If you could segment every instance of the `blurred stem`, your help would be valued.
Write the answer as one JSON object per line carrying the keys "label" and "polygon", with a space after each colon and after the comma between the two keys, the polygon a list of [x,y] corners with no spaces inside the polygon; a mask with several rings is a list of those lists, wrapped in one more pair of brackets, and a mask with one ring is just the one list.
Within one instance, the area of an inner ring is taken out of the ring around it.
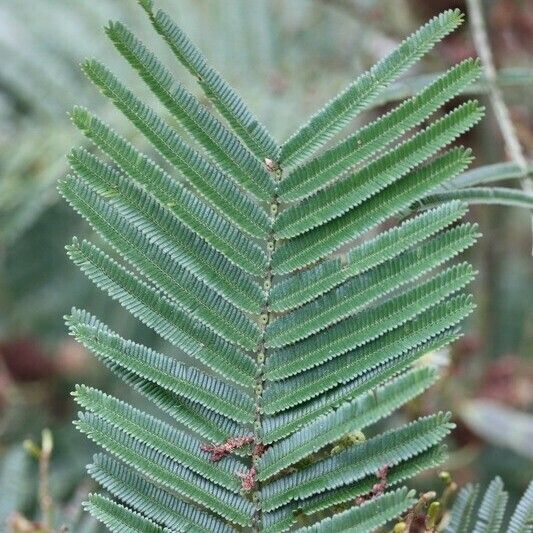
{"label": "blurred stem", "polygon": [[429,491],[420,495],[418,502],[414,506],[408,513],[403,522],[405,526],[404,532],[408,532],[415,521],[421,514],[425,514],[426,509],[431,502],[436,498],[437,494],[433,491]]}
{"label": "blurred stem", "polygon": [[51,495],[49,478],[50,462],[53,449],[53,439],[51,431],[47,429],[42,430],[41,444],[41,448],[31,440],[24,441],[24,447],[28,453],[37,459],[39,463],[39,486],[38,490],[40,507],[42,516],[42,526],[38,531],[49,533],[53,533],[53,499]]}
{"label": "blurred stem", "polygon": [[45,428],[42,432],[42,443],[41,452],[39,460],[39,496],[44,527],[46,531],[52,531],[53,525],[53,501],[50,493],[49,474],[50,461],[53,448],[53,440],[51,431]]}
{"label": "blurred stem", "polygon": [[[509,112],[497,83],[497,74],[489,42],[480,0],[467,0],[468,11],[470,20],[474,44],[485,71],[486,80],[489,87],[489,96],[505,145],[508,156],[516,163],[520,170],[522,189],[529,194],[533,193],[533,182],[528,176],[528,165],[518,138]],[[533,213],[531,219],[533,235]]]}

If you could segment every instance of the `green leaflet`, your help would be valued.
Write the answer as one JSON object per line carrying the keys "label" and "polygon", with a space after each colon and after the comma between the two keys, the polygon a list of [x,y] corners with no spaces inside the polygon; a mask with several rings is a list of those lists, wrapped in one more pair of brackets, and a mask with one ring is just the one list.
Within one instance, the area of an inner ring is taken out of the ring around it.
{"label": "green leaflet", "polygon": [[176,254],[169,249],[158,246],[149,240],[150,227],[142,232],[128,222],[128,218],[122,216],[84,183],[75,177],[69,176],[59,188],[69,202],[98,232],[110,244],[133,266],[139,270],[149,282],[162,291],[194,319],[199,321],[224,339],[248,349],[252,349],[259,343],[260,331],[257,325],[238,309],[224,300],[206,284],[181,267],[174,259]]}
{"label": "green leaflet", "polygon": [[322,146],[338,132],[376,97],[381,91],[439,41],[458,26],[462,21],[462,15],[459,10],[448,10],[433,18],[415,33],[401,43],[397,49],[370,69],[367,73],[360,76],[337,96],[331,100],[291,137],[286,142],[282,147],[280,161],[285,166],[290,165],[302,160]]}
{"label": "green leaflet", "polygon": [[364,242],[351,250],[343,261],[338,257],[321,262],[318,266],[299,272],[295,273],[274,285],[269,302],[270,309],[275,312],[287,311],[301,306],[354,276],[359,275],[395,257],[414,245],[420,242],[459,219],[466,211],[465,205],[459,202],[451,202],[427,211],[410,220],[405,221],[400,225],[381,233],[375,237]]}
{"label": "green leaflet", "polygon": [[247,428],[240,423],[234,421],[202,405],[189,400],[158,385],[108,360],[104,360],[104,364],[120,379],[144,396],[160,409],[176,421],[185,426],[191,431],[211,442],[223,442],[231,436],[242,436],[248,432]]}
{"label": "green leaflet", "polygon": [[171,128],[150,108],[144,104],[119,82],[115,76],[96,60],[86,61],[83,67],[86,74],[95,84],[151,142],[157,150],[185,176],[198,192],[213,204],[223,216],[229,219],[240,228],[255,237],[265,237],[270,227],[269,218],[265,211],[245,194],[223,173],[200,154],[182,141],[178,134]]}
{"label": "green leaflet", "polygon": [[[73,150],[69,157],[72,167],[87,183],[86,188],[93,189],[102,197],[100,202],[111,204],[122,216],[127,218],[130,225],[147,236],[153,244],[167,251],[176,262],[237,307],[252,312],[260,312],[263,297],[262,290],[256,282],[246,273],[228,261],[218,252],[181,222],[147,193],[101,162],[84,150]],[[219,277],[219,269],[223,269],[227,276]]]}
{"label": "green leaflet", "polygon": [[[404,372],[422,356],[432,351],[441,349],[459,337],[459,328],[453,327],[438,334],[426,341],[408,349],[399,350],[391,356],[390,352],[378,362],[365,360],[362,366],[356,367],[355,371],[356,377],[351,379],[337,375],[336,378],[340,384],[311,395],[311,399],[296,405],[288,410],[282,411],[274,415],[265,417],[263,439],[268,443],[275,442],[291,434],[312,421],[322,414],[326,413],[348,401],[364,394],[390,379]],[[351,365],[347,365],[345,377],[354,369]]]}
{"label": "green leaflet", "polygon": [[200,199],[171,177],[163,170],[98,119],[82,108],[75,108],[72,115],[74,121],[87,137],[106,153],[123,169],[130,181],[136,182],[150,192],[158,202],[196,233],[236,265],[253,274],[260,274],[266,266],[266,256],[254,243],[225,220]]}
{"label": "green leaflet", "polygon": [[475,272],[469,264],[463,263],[434,276],[425,282],[353,317],[347,319],[314,336],[295,344],[273,352],[266,364],[266,376],[274,381],[286,378],[326,362],[346,352],[371,341],[413,319],[427,309],[434,306],[473,280]]}
{"label": "green leaflet", "polygon": [[[529,533],[533,530],[533,483],[531,482],[514,510],[506,527],[503,527],[503,520],[506,510],[508,495],[504,488],[501,478],[497,477],[492,480],[487,489],[481,496],[480,491],[480,486],[469,484],[462,488],[456,498],[450,513],[450,519],[445,529],[445,533],[484,533],[488,532]],[[479,508],[475,511],[479,503]]]}
{"label": "green leaflet", "polygon": [[186,145],[151,109],[144,105],[137,99],[108,71],[102,65],[95,61],[87,61],[84,67],[87,74],[102,91],[113,100],[116,105],[124,112],[153,143],[163,155],[183,172],[193,185],[227,216],[244,229],[257,236],[265,235],[269,225],[267,215],[237,189],[228,179],[199,154]]}
{"label": "green leaflet", "polygon": [[460,200],[470,204],[490,204],[503,205],[528,209],[533,209],[533,194],[514,189],[501,187],[473,187],[454,190],[439,192],[423,198],[420,202],[421,207],[430,206],[451,200]]}
{"label": "green leaflet", "polygon": [[69,256],[95,284],[119,302],[140,320],[178,348],[197,358],[224,376],[246,386],[250,383],[255,373],[253,360],[238,349],[224,341],[209,330],[193,321],[174,304],[121,266],[97,248],[86,241],[79,243],[75,238],[73,244],[68,247]]}
{"label": "green leaflet", "polygon": [[106,28],[106,32],[118,50],[138,73],[173,116],[206,151],[211,157],[226,173],[243,187],[263,200],[270,200],[270,195],[266,193],[272,190],[272,182],[264,165],[241,144],[240,140],[219,121],[192,95],[184,88],[143,44],[120,22],[111,22]]}
{"label": "green leaflet", "polygon": [[308,231],[348,212],[399,179],[469,129],[482,118],[483,110],[476,102],[467,102],[449,113],[406,141],[369,164],[361,170],[354,172],[325,190],[321,191],[306,201],[289,208],[282,212],[274,224],[274,229],[278,238],[291,238]]}
{"label": "green leaflet", "polygon": [[252,505],[241,496],[220,487],[199,476],[179,463],[124,432],[103,419],[91,413],[80,413],[76,424],[78,428],[94,441],[153,482],[162,486],[173,490],[199,504],[215,509],[219,515],[241,525],[249,525]]}
{"label": "green leaflet", "polygon": [[321,189],[351,167],[371,157],[374,153],[382,150],[390,143],[401,136],[404,132],[418,125],[480,75],[481,68],[477,60],[467,59],[444,74],[417,94],[377,120],[362,128],[322,154],[293,170],[280,184],[279,195],[285,201],[299,200]]}
{"label": "green leaflet", "polygon": [[207,453],[201,450],[202,441],[174,428],[170,425],[96,389],[83,386],[78,386],[73,394],[78,404],[88,411],[92,412],[118,430],[133,437],[138,441],[164,455],[178,462],[185,467],[205,478],[231,491],[238,493],[240,486],[235,473],[245,466],[231,458],[218,464],[206,461]]}
{"label": "green leaflet", "polygon": [[267,330],[267,342],[274,347],[281,347],[308,337],[354,314],[377,299],[382,298],[392,291],[398,289],[401,285],[415,281],[428,272],[442,264],[473,244],[479,234],[476,225],[466,224],[450,230],[426,241],[415,249],[408,251],[364,274],[346,282],[335,290],[324,294],[321,299],[283,316],[271,324]]}
{"label": "green leaflet", "polygon": [[266,413],[271,414],[282,411],[316,396],[340,383],[346,383],[365,370],[404,353],[427,341],[458,323],[471,313],[474,307],[469,296],[459,295],[430,308],[416,319],[411,321],[368,344],[315,368],[270,386],[264,393],[264,409]]}
{"label": "green leaflet", "polygon": [[89,511],[112,532],[121,533],[137,533],[142,530],[145,533],[163,533],[164,529],[160,527],[150,520],[146,519],[142,515],[132,511],[127,508],[112,501],[107,498],[97,494],[90,494],[87,502],[84,502],[84,508]]}
{"label": "green leaflet", "polygon": [[509,525],[508,533],[530,533],[533,528],[533,482],[530,482],[527,489],[517,505],[510,520]]}
{"label": "green leaflet", "polygon": [[[354,484],[333,490],[307,499],[300,502],[293,503],[265,515],[265,530],[269,533],[277,533],[288,530],[296,521],[299,515],[313,518],[314,514],[340,504],[344,504],[354,500],[358,496],[365,495],[371,492],[376,480],[376,475],[371,475]],[[389,469],[387,476],[387,487],[392,487],[397,485],[425,470],[437,467],[445,460],[443,446],[436,446]]]}
{"label": "green leaflet", "polygon": [[322,226],[290,240],[275,251],[272,260],[272,266],[275,273],[280,274],[288,273],[313,263],[324,257],[378,224],[409,206],[427,192],[451,178],[466,168],[471,160],[471,151],[455,148],[423,167],[411,172],[402,179],[385,188],[382,192],[342,216]]}
{"label": "green leaflet", "polygon": [[[449,187],[458,188],[456,189],[482,184],[512,179],[519,179],[523,176],[523,172],[515,162],[505,162],[489,165],[481,166],[468,171],[460,175],[449,183]],[[533,163],[528,162],[528,174],[533,174]]]}
{"label": "green leaflet", "polygon": [[502,524],[508,499],[508,495],[503,489],[503,483],[500,477],[496,477],[490,484],[483,497],[478,513],[478,517],[473,529],[474,533],[495,533],[499,532]]}
{"label": "green leaflet", "polygon": [[314,525],[306,527],[301,529],[302,532],[314,532],[319,533],[333,531],[346,531],[352,528],[356,528],[361,531],[372,531],[401,514],[415,504],[417,500],[409,493],[407,488],[402,488],[394,492],[388,493],[361,505],[345,511],[334,516],[326,518]]}
{"label": "green leaflet", "polygon": [[394,466],[427,450],[442,440],[454,426],[449,422],[451,414],[439,414],[421,418],[398,429],[391,430],[350,448],[331,457],[319,461],[311,465],[270,483],[262,490],[263,506],[266,510],[272,510],[293,500],[301,500],[316,494],[355,482],[376,471],[385,465]]}
{"label": "green leaflet", "polygon": [[469,484],[462,488],[456,499],[450,515],[450,522],[446,529],[446,533],[470,533],[472,523],[474,507],[480,487]]}
{"label": "green leaflet", "polygon": [[218,533],[230,533],[235,530],[217,518],[208,514],[181,500],[146,480],[132,469],[124,465],[107,455],[98,453],[93,459],[93,463],[88,466],[88,472],[101,486],[123,502],[145,516],[175,531],[189,531],[195,533],[202,533],[206,531],[212,531]]}
{"label": "green leaflet", "polygon": [[251,422],[253,418],[253,403],[251,397],[235,388],[193,367],[189,367],[170,357],[165,356],[134,342],[123,339],[94,317],[84,311],[75,310],[65,319],[70,332],[81,343],[107,364],[112,363],[171,392],[241,423]]}
{"label": "green leaflet", "polygon": [[228,385],[194,368],[175,364],[174,359],[165,357],[143,346],[120,338],[88,313],[74,309],[66,321],[70,326],[71,333],[119,378],[148,399],[169,416],[205,439],[214,442],[224,441],[231,435],[242,435],[246,433],[246,427],[233,419],[245,421],[251,418],[251,398]]}
{"label": "green leaflet", "polygon": [[387,416],[406,402],[420,394],[435,382],[437,377],[435,372],[428,368],[423,368],[408,373],[385,385],[342,405],[336,410],[317,418],[313,423],[303,427],[288,438],[271,446],[261,458],[258,465],[260,480],[265,480],[291,465],[351,432],[357,430],[361,430]]}
{"label": "green leaflet", "polygon": [[[387,482],[389,486],[393,486],[406,480],[427,469],[433,468],[443,462],[446,456],[445,451],[445,447],[441,445],[436,445],[424,452],[392,467],[387,474]],[[371,492],[373,485],[376,480],[376,476],[372,475],[353,485],[346,486],[339,489],[316,496],[302,502],[303,511],[310,513],[315,513],[334,505],[347,502],[357,496]]]}
{"label": "green leaflet", "polygon": [[[160,10],[154,16],[152,12],[152,2],[144,2],[143,5],[148,12],[153,25],[157,32],[163,36],[178,59],[197,79],[205,94],[250,150],[260,159],[268,158],[277,161],[279,150],[276,143],[261,123],[255,118],[242,100],[216,70],[208,66],[204,57],[183,31],[177,26],[167,14]],[[271,195],[274,189],[274,183],[270,181],[264,193]]]}

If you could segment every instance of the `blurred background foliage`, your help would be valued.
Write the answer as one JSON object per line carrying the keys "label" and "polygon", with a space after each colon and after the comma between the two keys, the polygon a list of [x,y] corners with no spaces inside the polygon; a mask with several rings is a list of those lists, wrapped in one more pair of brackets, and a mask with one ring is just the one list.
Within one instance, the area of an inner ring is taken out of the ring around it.
{"label": "blurred background foliage", "polygon": [[[0,529],[11,519],[24,532],[25,518],[39,520],[39,466],[41,430],[51,428],[54,442],[48,481],[55,508],[55,525],[68,524],[74,532],[96,531],[94,524],[79,514],[79,503],[89,489],[83,471],[92,447],[71,425],[74,408],[69,395],[74,383],[84,381],[110,390],[117,387],[83,350],[68,338],[61,318],[73,304],[90,310],[126,335],[151,344],[157,342],[106,297],[94,289],[67,259],[63,247],[73,234],[84,235],[90,230],[58,197],[55,184],[67,171],[65,155],[70,147],[83,141],[70,124],[67,113],[74,103],[88,106],[140,144],[142,140],[85,80],[77,64],[86,56],[97,56],[142,94],[144,88],[104,38],[102,27],[110,18],[127,22],[173,70],[177,68],[165,46],[150,32],[146,19],[132,0],[0,0],[0,327]],[[283,141],[302,120],[429,17],[446,8],[467,8],[461,0],[158,0],[158,5],[170,12],[236,88],[278,139]],[[472,480],[485,483],[498,473],[514,498],[525,488],[533,465],[532,386],[533,296],[530,225],[527,210],[495,206],[473,206],[468,217],[480,223],[484,235],[471,258],[480,272],[475,290],[478,307],[463,339],[449,353],[428,355],[443,367],[444,380],[398,416],[407,418],[438,409],[453,409],[458,426],[450,443],[450,458],[446,467],[460,485]],[[533,3],[529,0],[489,0],[484,5],[500,85],[527,158],[533,159],[533,57]],[[412,93],[426,78],[475,53],[468,23],[433,51],[416,71],[409,72],[375,107],[375,115],[387,110],[392,102]],[[461,142],[473,146],[478,166],[507,160],[497,122],[490,108],[485,121]],[[439,482],[434,472],[419,480],[420,487],[428,488]],[[482,79],[474,89],[484,101],[487,85]],[[354,129],[373,118],[369,112],[352,125]]]}

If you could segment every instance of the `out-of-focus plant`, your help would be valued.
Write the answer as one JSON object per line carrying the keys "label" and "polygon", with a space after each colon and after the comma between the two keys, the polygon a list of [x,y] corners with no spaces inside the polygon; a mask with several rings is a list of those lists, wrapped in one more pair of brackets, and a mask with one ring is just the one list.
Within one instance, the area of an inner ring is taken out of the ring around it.
{"label": "out-of-focus plant", "polygon": [[393,526],[393,533],[531,533],[533,529],[533,482],[531,482],[507,520],[504,519],[508,506],[508,496],[501,478],[497,477],[492,480],[485,492],[481,493],[480,484],[469,484],[457,492],[458,488],[448,472],[443,471],[439,476],[445,487],[440,494],[433,491],[421,494],[417,503]]}
{"label": "out-of-focus plant", "polygon": [[530,533],[533,529],[533,484],[530,485],[513,511],[508,523],[504,526],[504,519],[509,495],[504,490],[504,486],[501,478],[495,478],[482,495],[479,484],[469,485],[461,489],[451,510],[447,525],[444,529],[445,533],[497,533],[501,532],[510,533]]}

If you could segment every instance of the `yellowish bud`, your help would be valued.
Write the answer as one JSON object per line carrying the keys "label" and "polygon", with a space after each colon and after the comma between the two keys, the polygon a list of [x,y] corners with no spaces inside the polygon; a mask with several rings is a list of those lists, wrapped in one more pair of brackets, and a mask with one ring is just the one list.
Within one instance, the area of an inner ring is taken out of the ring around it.
{"label": "yellowish bud", "polygon": [[347,436],[348,442],[351,444],[358,444],[363,442],[367,439],[366,438],[363,432],[359,430],[355,430],[357,431],[350,432]]}
{"label": "yellowish bud", "polygon": [[393,533],[404,533],[407,531],[407,527],[406,523],[402,521],[403,522],[399,522],[396,524],[395,525],[393,529]]}

